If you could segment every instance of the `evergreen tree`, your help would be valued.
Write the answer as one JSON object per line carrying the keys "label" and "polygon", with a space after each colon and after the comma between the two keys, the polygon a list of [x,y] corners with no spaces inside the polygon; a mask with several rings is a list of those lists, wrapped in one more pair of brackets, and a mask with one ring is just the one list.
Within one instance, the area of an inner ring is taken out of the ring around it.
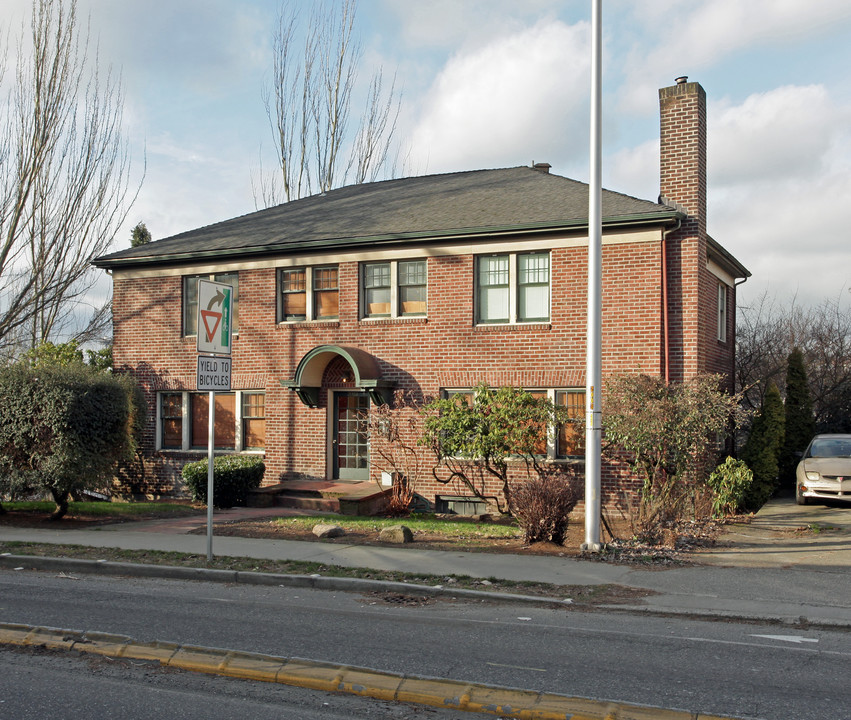
{"label": "evergreen tree", "polygon": [[815,421],[803,354],[799,347],[794,347],[788,357],[786,379],[785,422],[785,433],[780,462],[780,473],[781,485],[789,488],[794,487],[796,466],[799,458],[794,453],[804,451],[815,433]]}
{"label": "evergreen tree", "polygon": [[131,230],[131,247],[135,247],[149,243],[152,239],[151,233],[147,228],[144,222],[140,222]]}
{"label": "evergreen tree", "polygon": [[768,387],[761,407],[754,419],[749,437],[741,453],[741,458],[753,472],[753,481],[749,490],[745,495],[744,506],[750,510],[755,510],[763,505],[778,487],[779,462],[784,436],[785,417],[783,402],[776,384],[771,382]]}

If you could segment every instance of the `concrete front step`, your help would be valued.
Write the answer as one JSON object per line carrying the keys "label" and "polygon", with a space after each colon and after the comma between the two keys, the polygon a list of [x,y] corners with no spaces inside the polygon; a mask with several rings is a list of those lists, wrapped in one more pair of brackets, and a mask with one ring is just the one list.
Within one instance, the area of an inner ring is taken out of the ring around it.
{"label": "concrete front step", "polygon": [[380,513],[386,505],[388,493],[372,482],[346,483],[327,481],[293,481],[260,488],[249,493],[248,507],[264,507],[277,506],[353,515],[370,515]]}

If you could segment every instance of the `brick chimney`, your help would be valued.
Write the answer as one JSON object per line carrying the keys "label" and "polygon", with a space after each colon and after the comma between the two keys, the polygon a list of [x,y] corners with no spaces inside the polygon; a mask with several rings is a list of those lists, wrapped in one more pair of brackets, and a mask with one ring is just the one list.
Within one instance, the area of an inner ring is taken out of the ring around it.
{"label": "brick chimney", "polygon": [[660,173],[660,194],[662,203],[680,206],[689,216],[688,224],[697,223],[697,234],[702,237],[706,234],[706,134],[706,94],[698,82],[688,82],[688,77],[678,77],[674,86],[659,89],[661,126]]}

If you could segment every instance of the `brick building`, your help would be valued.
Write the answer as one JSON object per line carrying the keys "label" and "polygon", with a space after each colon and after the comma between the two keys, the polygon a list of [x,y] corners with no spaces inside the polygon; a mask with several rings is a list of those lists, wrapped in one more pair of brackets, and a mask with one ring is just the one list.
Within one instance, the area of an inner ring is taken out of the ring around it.
{"label": "brick building", "polygon": [[[114,366],[133,373],[146,391],[150,412],[144,447],[149,493],[181,492],[179,473],[183,463],[205,456],[208,394],[195,392],[197,278],[229,282],[235,289],[232,392],[216,394],[216,443],[223,451],[265,454],[267,482],[377,479],[385,468],[371,458],[357,416],[399,388],[424,396],[468,390],[479,383],[517,386],[546,394],[584,415],[588,186],[550,173],[548,164],[425,176],[345,187],[101,257],[94,263],[113,274]],[[675,382],[701,372],[718,372],[733,379],[736,282],[750,273],[706,233],[706,110],[704,89],[682,77],[675,86],[661,89],[661,191],[658,203],[607,191],[603,194],[603,376],[619,372],[659,373]],[[565,467],[582,461],[577,439],[564,432],[547,448],[548,460]],[[430,481],[415,489],[431,503],[461,491]],[[603,492],[612,492],[618,475],[604,465]]]}

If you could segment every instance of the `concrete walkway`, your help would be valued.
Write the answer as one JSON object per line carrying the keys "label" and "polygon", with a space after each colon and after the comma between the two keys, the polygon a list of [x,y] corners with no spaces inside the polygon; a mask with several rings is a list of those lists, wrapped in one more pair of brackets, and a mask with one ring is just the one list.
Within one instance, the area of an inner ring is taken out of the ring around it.
{"label": "concrete walkway", "polygon": [[[718,548],[698,554],[699,566],[660,569],[573,558],[424,550],[411,546],[397,548],[362,545],[214,536],[213,555],[278,560],[300,560],[344,566],[427,573],[441,577],[451,575],[533,581],[565,585],[614,584],[649,590],[656,593],[621,609],[659,613],[680,613],[711,617],[742,618],[851,628],[851,507],[797,506],[790,500],[776,500],[766,505],[749,525],[733,525],[721,538]],[[206,536],[187,533],[205,523],[204,519],[195,518],[110,525],[88,530],[35,529],[0,527],[0,540],[56,543],[140,550],[174,551],[206,556]],[[281,509],[243,509],[216,512],[214,522],[281,514]]]}

